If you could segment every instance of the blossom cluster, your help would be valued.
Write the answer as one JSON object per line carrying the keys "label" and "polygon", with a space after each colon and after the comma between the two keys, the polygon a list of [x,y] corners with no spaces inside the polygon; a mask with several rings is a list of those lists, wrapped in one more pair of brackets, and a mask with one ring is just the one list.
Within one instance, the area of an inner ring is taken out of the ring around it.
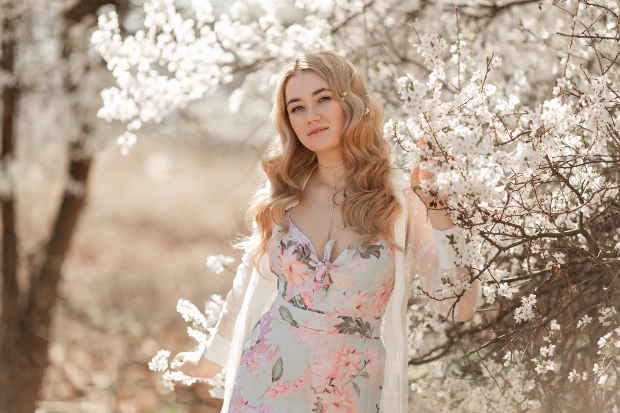
{"label": "blossom cluster", "polygon": [[[497,389],[528,388],[530,393],[512,400],[523,409],[535,407],[523,402],[570,396],[563,383],[568,379],[588,384],[578,391],[604,398],[613,407],[618,384],[614,334],[603,329],[617,322],[617,312],[611,303],[619,292],[610,275],[615,273],[619,231],[613,214],[618,196],[619,104],[620,69],[616,63],[595,70],[577,69],[576,60],[591,52],[589,43],[568,36],[559,65],[564,66],[547,98],[527,105],[514,89],[498,82],[492,73],[504,63],[492,52],[478,68],[470,42],[458,37],[449,49],[456,73],[433,50],[441,36],[427,33],[418,37],[417,49],[430,71],[425,82],[413,72],[401,77],[397,82],[403,116],[390,119],[384,126],[385,137],[394,141],[400,152],[399,159],[406,170],[418,166],[431,172],[434,178],[422,182],[420,189],[440,200],[455,222],[467,232],[469,252],[456,251],[473,276],[481,281],[489,317],[476,317],[466,327],[442,328],[430,317],[410,316],[415,325],[409,336],[412,359],[417,363],[434,360],[433,354],[446,352],[457,337],[467,365],[462,374],[473,376],[485,399]],[[505,353],[503,369],[492,372],[497,328],[510,351]],[[582,9],[574,15],[574,20],[596,24],[596,16],[613,16],[615,12],[601,8]],[[538,332],[533,338],[543,340],[536,352],[517,341],[531,331]],[[413,388],[433,393],[433,383],[421,378]],[[457,386],[442,403],[455,407],[456,400],[461,400]],[[487,325],[488,332],[470,340],[471,327]],[[465,348],[463,342],[484,344],[482,352]],[[582,292],[581,287],[595,285],[602,294]],[[602,43],[594,53],[610,53],[609,45]],[[570,361],[571,351],[580,353],[581,363]],[[565,336],[571,331],[578,337],[568,345]],[[619,31],[616,23],[606,23],[605,30]],[[598,323],[593,325],[593,308],[598,308]],[[479,373],[492,379],[484,385]],[[583,364],[589,368],[572,369],[573,364]],[[598,300],[609,287],[614,292]],[[439,385],[443,387],[450,381],[444,376]],[[484,360],[471,361],[473,353]],[[588,370],[595,381],[587,383]],[[560,279],[572,285],[558,286]],[[600,360],[586,355],[598,353]],[[430,349],[420,345],[430,341]],[[497,404],[505,403],[498,395]],[[550,314],[559,318],[549,321]],[[576,312],[580,318],[571,321]]]}
{"label": "blossom cluster", "polygon": [[206,260],[206,266],[212,271],[216,274],[222,273],[226,267],[234,262],[234,258],[228,256],[220,255],[209,255]]}
{"label": "blossom cluster", "polygon": [[[177,306],[177,310],[185,321],[192,324],[187,329],[188,335],[197,341],[197,352],[194,354],[201,354],[212,336],[215,327],[219,319],[224,303],[222,297],[218,295],[213,295],[210,300],[205,305],[205,312],[203,313],[193,304],[189,300],[179,299]],[[210,379],[202,379],[188,376],[180,371],[173,369],[170,351],[162,349],[154,356],[148,364],[148,366],[151,371],[163,373],[162,378],[165,386],[173,390],[176,383],[179,383],[190,386],[198,381],[202,381],[211,385],[209,391],[212,397],[223,398],[224,394],[225,370],[223,370],[214,377]]]}
{"label": "blossom cluster", "polygon": [[[129,36],[122,37],[118,14],[114,10],[99,17],[98,30],[93,33],[91,41],[95,49],[105,60],[108,68],[116,80],[116,86],[101,91],[103,105],[97,116],[107,121],[118,120],[126,123],[127,131],[116,140],[125,156],[137,140],[135,133],[145,123],[151,121],[159,122],[171,111],[184,108],[191,102],[213,93],[220,85],[230,83],[235,73],[267,62],[274,72],[280,63],[293,57],[296,50],[331,46],[330,38],[326,35],[327,23],[322,19],[308,17],[304,25],[296,24],[285,26],[278,16],[278,10],[260,2],[237,2],[229,14],[221,14],[216,20],[210,1],[191,1],[196,15],[187,18],[174,8],[173,0],[150,0],[143,3],[144,28]],[[245,80],[247,84],[231,96],[231,109],[237,109],[250,86],[266,91],[272,80],[259,78],[250,74]],[[248,21],[249,16],[262,13],[258,21]]]}

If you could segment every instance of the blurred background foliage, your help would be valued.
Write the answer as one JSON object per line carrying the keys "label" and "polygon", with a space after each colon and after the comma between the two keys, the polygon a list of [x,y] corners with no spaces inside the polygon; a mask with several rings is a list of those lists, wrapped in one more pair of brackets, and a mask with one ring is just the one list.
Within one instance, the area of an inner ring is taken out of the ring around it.
{"label": "blurred background foliage", "polygon": [[[17,240],[13,253],[4,249],[3,256],[15,256],[16,309],[9,310],[10,274],[3,276],[1,304],[4,310],[2,334],[5,355],[11,346],[27,347],[27,337],[9,338],[11,317],[18,329],[24,330],[33,288],[40,276],[39,270],[55,258],[63,270],[56,284],[58,296],[51,312],[51,330],[37,333],[49,340],[48,360],[36,360],[36,351],[24,350],[33,362],[43,364],[45,373],[37,400],[30,400],[38,413],[218,412],[221,401],[211,399],[205,384],[171,391],[162,386],[160,375],[148,371],[147,363],[160,347],[190,351],[196,343],[185,334],[186,325],[174,310],[179,297],[203,304],[212,294],[225,294],[233,283],[230,271],[216,276],[204,265],[208,254],[241,255],[230,247],[240,233],[246,233],[245,213],[254,188],[258,185],[258,161],[272,132],[268,119],[269,104],[262,101],[247,101],[242,112],[231,116],[227,102],[232,85],[222,87],[217,93],[165,118],[161,124],[145,126],[129,157],[122,156],[115,141],[123,125],[110,125],[95,117],[101,103],[99,92],[114,80],[88,42],[98,15],[113,6],[124,15],[127,30],[134,30],[140,19],[142,1],[39,0],[19,2],[3,1],[1,5],[3,65],[0,74],[5,152],[2,158],[2,183],[10,179],[12,191],[3,191],[3,208],[14,212],[14,221],[3,220],[4,231],[11,223]],[[85,198],[66,255],[56,258],[41,253],[55,236],[62,203],[72,196]],[[9,403],[15,391],[27,393],[33,378],[22,364],[12,376],[5,365],[0,394],[0,411],[13,413],[29,410]],[[86,184],[71,178],[71,164],[88,161]],[[227,0],[213,3],[221,11],[228,7]],[[7,124],[13,128],[7,137]]]}

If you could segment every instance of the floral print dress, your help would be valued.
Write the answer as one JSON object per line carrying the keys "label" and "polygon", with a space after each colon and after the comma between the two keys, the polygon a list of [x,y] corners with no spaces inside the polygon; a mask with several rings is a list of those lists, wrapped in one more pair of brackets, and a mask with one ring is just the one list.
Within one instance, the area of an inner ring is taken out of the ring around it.
{"label": "floral print dress", "polygon": [[349,246],[337,257],[330,257],[335,240],[328,241],[321,261],[310,240],[288,219],[290,230],[269,253],[270,268],[278,280],[278,294],[270,310],[263,315],[246,341],[234,384],[230,406],[230,412],[283,413],[375,413],[379,411],[385,354],[385,349],[379,338],[381,320],[394,286],[394,249],[384,238],[378,238],[370,246]]}

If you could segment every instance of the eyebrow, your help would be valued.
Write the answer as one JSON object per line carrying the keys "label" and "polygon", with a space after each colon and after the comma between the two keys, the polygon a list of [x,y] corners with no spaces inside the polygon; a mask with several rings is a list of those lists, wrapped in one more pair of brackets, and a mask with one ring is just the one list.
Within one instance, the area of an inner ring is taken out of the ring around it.
{"label": "eyebrow", "polygon": [[[327,91],[331,92],[332,91],[328,88],[323,87],[323,88],[318,89],[312,93],[312,96],[316,96],[318,94],[322,92]],[[299,98],[292,98],[286,104],[287,107],[290,103],[301,101],[301,99]]]}

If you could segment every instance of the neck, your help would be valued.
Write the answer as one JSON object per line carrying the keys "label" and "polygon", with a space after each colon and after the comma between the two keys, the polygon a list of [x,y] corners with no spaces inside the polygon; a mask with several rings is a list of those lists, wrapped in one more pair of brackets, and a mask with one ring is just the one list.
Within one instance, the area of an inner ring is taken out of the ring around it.
{"label": "neck", "polygon": [[317,161],[319,165],[316,169],[315,173],[321,182],[332,186],[334,181],[334,172],[337,182],[346,176],[346,168],[343,167],[344,161],[341,156],[323,156],[317,155]]}

